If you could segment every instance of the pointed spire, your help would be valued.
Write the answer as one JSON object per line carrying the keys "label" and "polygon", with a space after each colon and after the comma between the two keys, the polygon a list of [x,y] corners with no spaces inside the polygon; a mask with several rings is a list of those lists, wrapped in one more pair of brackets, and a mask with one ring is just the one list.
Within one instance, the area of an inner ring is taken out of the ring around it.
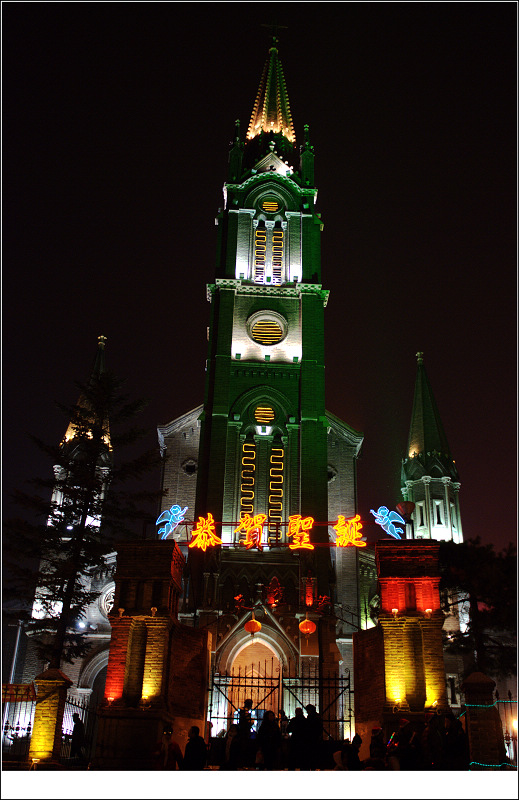
{"label": "pointed spire", "polygon": [[295,137],[288,97],[283,71],[277,48],[278,40],[273,35],[272,42],[262,75],[247,134],[247,140],[251,140],[263,132],[267,133],[272,132],[281,134],[291,143],[295,143]]}
{"label": "pointed spire", "polygon": [[424,355],[421,351],[416,354],[417,360],[417,372],[411,421],[408,441],[407,458],[411,459],[420,453],[425,459],[432,456],[444,464],[450,466],[449,472],[454,468],[450,450],[432,390],[424,366]]}
{"label": "pointed spire", "polygon": [[98,348],[92,372],[91,378],[99,378],[101,374],[106,371],[105,364],[104,349],[105,351],[105,344],[108,338],[100,334],[98,337]]}
{"label": "pointed spire", "polygon": [[[108,338],[100,334],[98,337],[98,348],[89,380],[90,385],[102,375],[106,371],[105,362],[105,344]],[[72,420],[69,424],[62,444],[72,441],[77,435],[76,429]],[[108,418],[104,424],[104,439],[107,446],[111,450],[109,423]],[[83,394],[78,398],[77,406],[85,409],[89,409],[89,404]]]}

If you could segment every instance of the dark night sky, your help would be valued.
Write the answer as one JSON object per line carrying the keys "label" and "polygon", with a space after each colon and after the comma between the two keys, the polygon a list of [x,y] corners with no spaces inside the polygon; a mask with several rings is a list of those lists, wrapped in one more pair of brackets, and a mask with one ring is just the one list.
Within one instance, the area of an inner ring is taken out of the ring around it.
{"label": "dark night sky", "polygon": [[325,225],[322,241],[322,281],[332,291],[326,312],[327,408],[366,435],[358,471],[358,505],[365,520],[371,508],[399,503],[399,470],[407,442],[416,370],[415,352],[421,349],[462,483],[460,497],[465,538],[478,536],[500,548],[516,536],[516,7],[514,3],[16,3],[3,5],[4,59],[3,114],[4,194],[3,312],[4,328],[4,499],[30,477],[51,475],[51,466],[26,437],[30,432],[50,443],[59,442],[67,426],[53,402],[74,403],[78,393],[73,381],[87,378],[100,334],[107,335],[107,364],[127,381],[128,393],[151,400],[144,419],[152,430],[147,444],[156,442],[153,429],[202,403],[209,311],[204,286],[213,279],[216,237],[214,223],[226,174],[228,145],[238,116],[246,130],[268,47],[267,29],[274,9],[282,30],[280,50],[298,141],[307,122],[315,149],[319,208]]}

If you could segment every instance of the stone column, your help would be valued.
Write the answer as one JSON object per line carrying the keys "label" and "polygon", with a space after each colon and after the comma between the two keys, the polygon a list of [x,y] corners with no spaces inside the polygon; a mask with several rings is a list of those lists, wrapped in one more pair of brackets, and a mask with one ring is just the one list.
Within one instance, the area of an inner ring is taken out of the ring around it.
{"label": "stone column", "polygon": [[68,687],[72,686],[72,681],[58,669],[48,669],[34,679],[37,695],[34,721],[29,753],[29,760],[48,761],[59,759],[61,750],[63,716]]}
{"label": "stone column", "polygon": [[445,516],[446,527],[448,528],[451,540],[454,539],[452,526],[450,506],[449,484],[451,483],[451,479],[445,476],[441,479],[444,485]]}
{"label": "stone column", "polygon": [[428,532],[428,539],[432,538],[432,525],[431,508],[430,487],[429,487],[431,480],[431,476],[423,476],[421,479],[424,485],[424,495],[425,517],[425,521]]}

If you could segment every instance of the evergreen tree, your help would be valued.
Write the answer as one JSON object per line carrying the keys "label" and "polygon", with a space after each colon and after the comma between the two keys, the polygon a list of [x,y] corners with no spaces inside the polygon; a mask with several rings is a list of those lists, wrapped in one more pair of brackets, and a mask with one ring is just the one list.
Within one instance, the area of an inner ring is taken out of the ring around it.
{"label": "evergreen tree", "polygon": [[[124,462],[118,462],[121,449],[135,442],[146,432],[134,425],[134,418],[145,407],[143,401],[131,401],[122,392],[122,381],[107,371],[97,371],[86,385],[78,384],[81,394],[78,403],[72,407],[59,406],[70,422],[64,439],[59,446],[49,446],[36,437],[31,437],[37,446],[51,458],[54,466],[54,479],[34,479],[30,483],[38,487],[38,493],[16,492],[15,500],[20,507],[32,513],[33,522],[22,518],[8,520],[4,526],[4,561],[8,569],[6,584],[11,616],[23,620],[27,634],[33,634],[39,657],[57,669],[63,661],[70,662],[86,653],[88,646],[85,635],[76,628],[88,607],[100,594],[90,589],[86,576],[103,567],[107,555],[114,552],[118,541],[138,536],[144,522],[154,521],[148,510],[151,502],[159,497],[159,492],[135,491],[134,484],[161,461],[157,450],[147,451]],[[49,505],[49,489],[53,494]]]}
{"label": "evergreen tree", "polygon": [[446,635],[445,646],[449,652],[462,654],[466,665],[465,674],[477,670],[494,677],[505,677],[516,673],[516,620],[517,606],[516,549],[512,543],[500,553],[496,553],[492,544],[482,545],[479,537],[460,544],[442,542],[440,546],[440,566],[441,576],[440,589],[445,591],[446,603],[468,613],[468,624],[464,630]]}

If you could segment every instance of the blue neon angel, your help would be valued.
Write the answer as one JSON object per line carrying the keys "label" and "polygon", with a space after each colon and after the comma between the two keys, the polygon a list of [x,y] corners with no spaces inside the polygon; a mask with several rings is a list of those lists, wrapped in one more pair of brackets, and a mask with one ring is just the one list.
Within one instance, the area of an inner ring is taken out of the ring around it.
{"label": "blue neon angel", "polygon": [[370,512],[375,516],[375,522],[381,526],[386,533],[397,539],[401,539],[400,534],[404,533],[404,529],[395,527],[394,522],[400,523],[405,526],[405,521],[397,512],[393,511],[389,512],[388,507],[380,506],[377,512],[370,510]]}
{"label": "blue neon angel", "polygon": [[157,520],[155,525],[158,525],[164,522],[167,523],[157,531],[161,539],[166,539],[184,519],[185,512],[188,510],[188,507],[181,509],[179,505],[174,505],[169,509],[163,511]]}

